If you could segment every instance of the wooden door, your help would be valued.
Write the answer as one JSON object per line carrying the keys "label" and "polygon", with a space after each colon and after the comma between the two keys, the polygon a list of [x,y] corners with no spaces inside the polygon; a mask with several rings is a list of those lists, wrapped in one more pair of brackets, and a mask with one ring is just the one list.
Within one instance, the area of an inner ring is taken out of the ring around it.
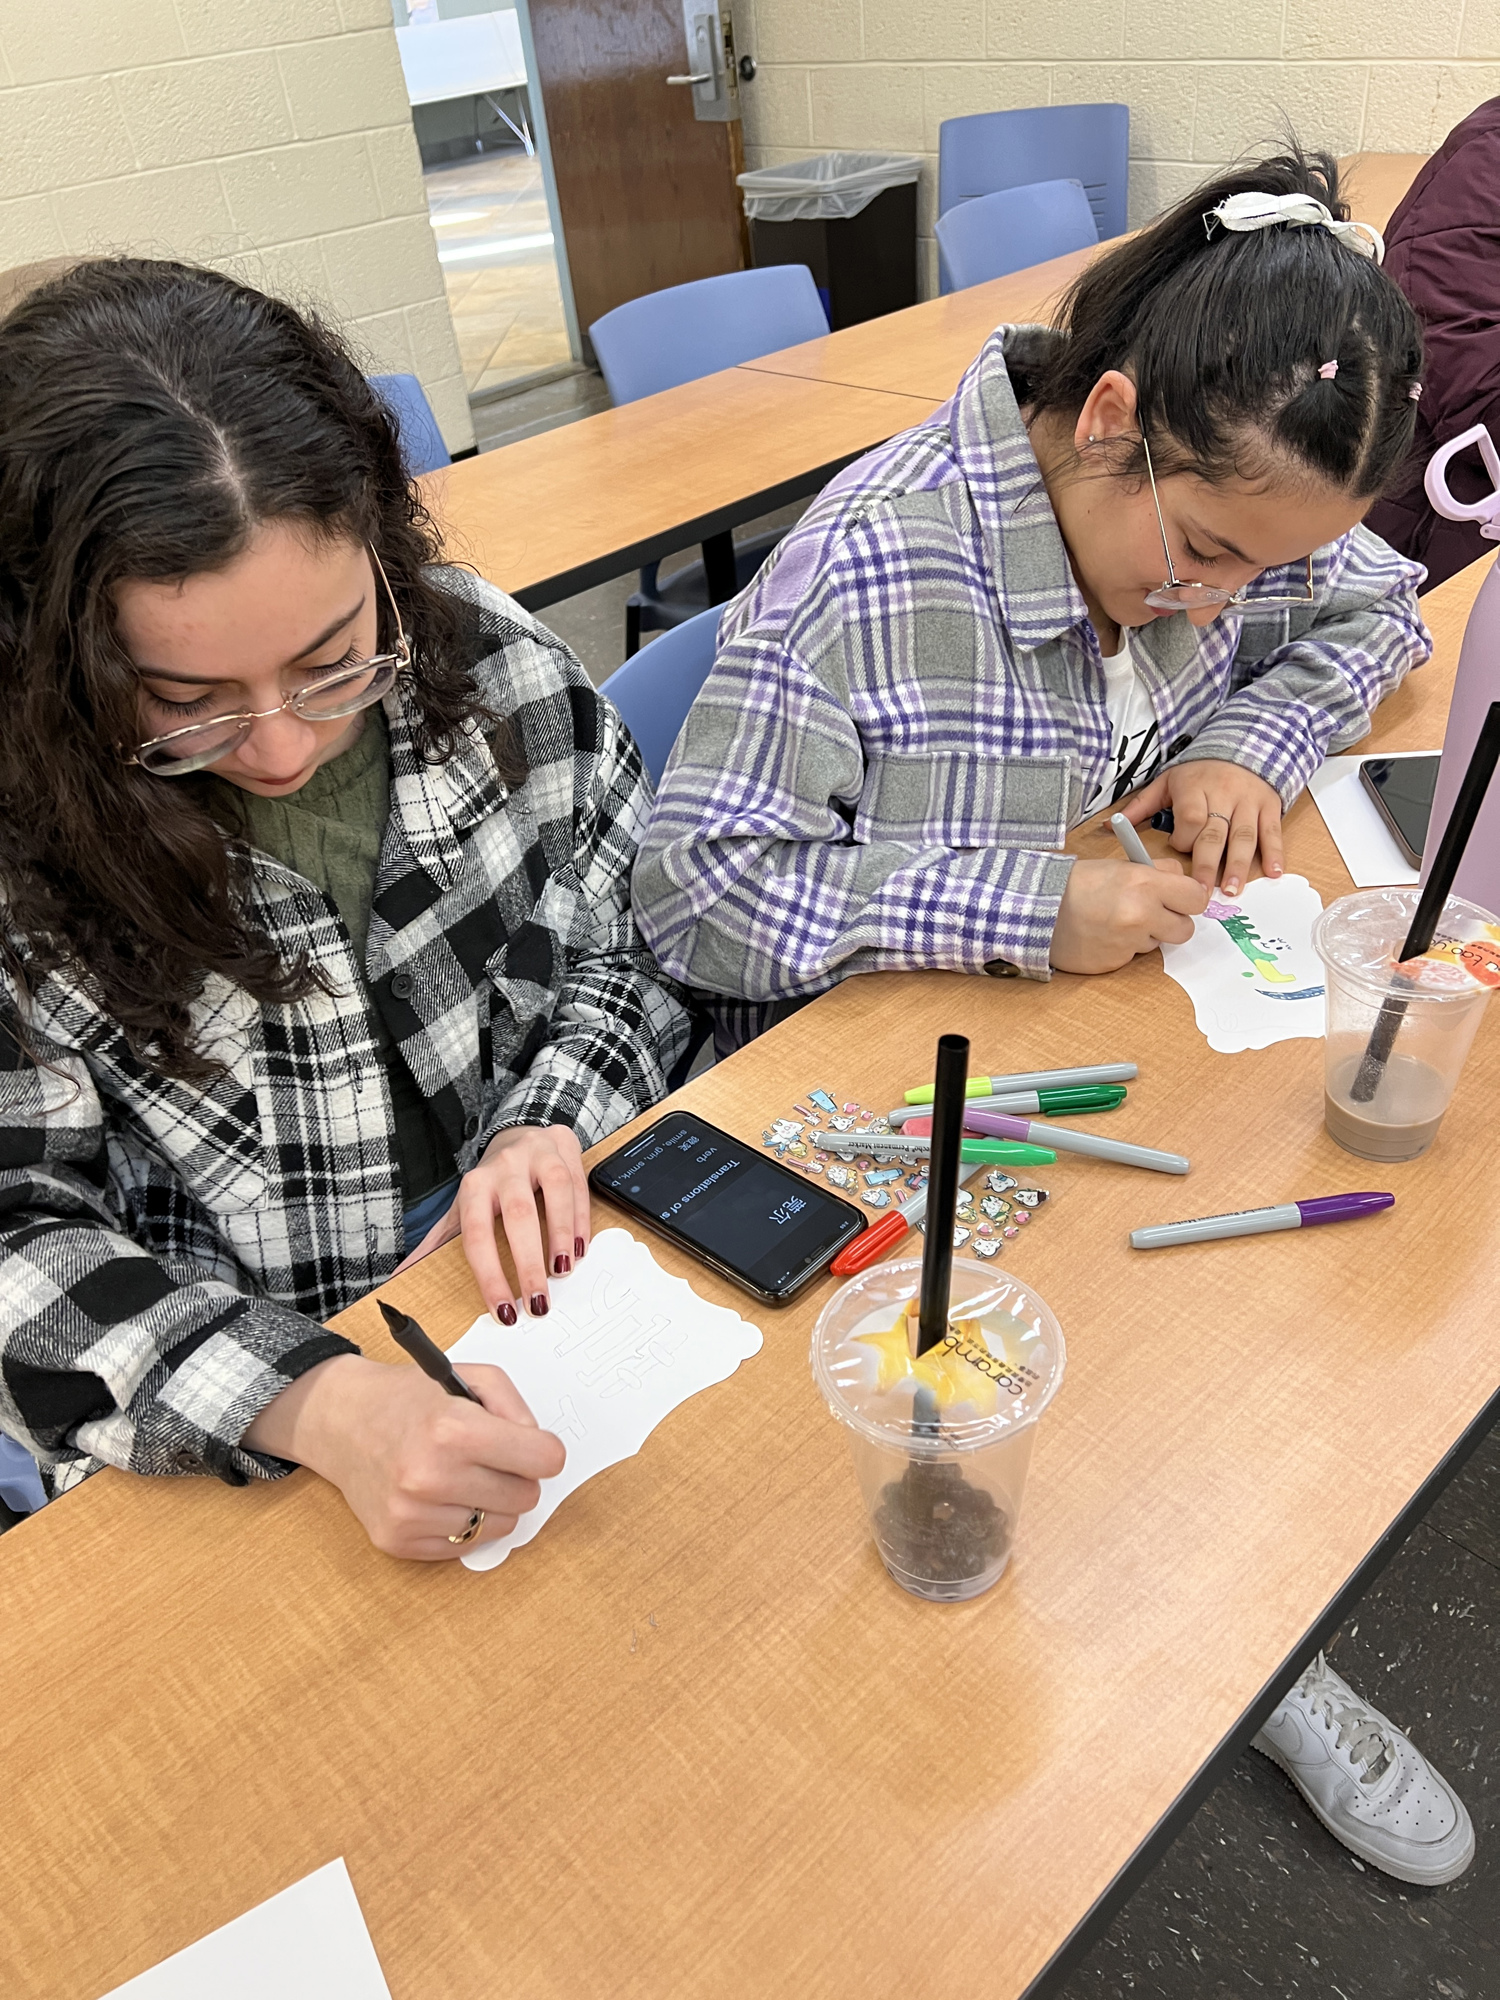
{"label": "wooden door", "polygon": [[688,52],[682,0],[529,0],[537,86],[544,102],[556,190],[580,330],[620,303],[664,287],[744,267],[748,263],[741,197],[734,178],[744,165],[740,123],[696,120],[691,89],[667,85],[666,76],[686,72]]}

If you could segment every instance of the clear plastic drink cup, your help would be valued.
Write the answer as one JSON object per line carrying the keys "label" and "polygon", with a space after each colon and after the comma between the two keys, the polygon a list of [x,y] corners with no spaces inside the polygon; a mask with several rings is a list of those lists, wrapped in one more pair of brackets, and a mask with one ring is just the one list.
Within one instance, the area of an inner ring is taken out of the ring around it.
{"label": "clear plastic drink cup", "polygon": [[[1500,919],[1456,897],[1448,898],[1429,954],[1402,967],[1396,963],[1421,893],[1413,887],[1371,889],[1340,899],[1325,910],[1313,928],[1313,941],[1324,965],[1326,993],[1325,1125],[1337,1144],[1363,1158],[1390,1164],[1417,1158],[1430,1148],[1452,1096],[1492,988],[1500,982]],[[1397,1008],[1399,1015],[1387,1060],[1367,1068],[1365,1055],[1384,1009],[1388,1027]]]}
{"label": "clear plastic drink cup", "polygon": [[813,1375],[831,1411],[848,1429],[855,1467],[879,1554],[894,1581],[916,1596],[935,1601],[969,1600],[991,1587],[1006,1569],[1013,1547],[1038,1419],[1061,1382],[1067,1356],[1062,1331],[1052,1311],[1032,1288],[1002,1269],[955,1257],[952,1268],[948,1338],[917,1360],[912,1357],[905,1308],[915,1309],[921,1274],[920,1259],[878,1265],[850,1280],[828,1301],[812,1333]]}

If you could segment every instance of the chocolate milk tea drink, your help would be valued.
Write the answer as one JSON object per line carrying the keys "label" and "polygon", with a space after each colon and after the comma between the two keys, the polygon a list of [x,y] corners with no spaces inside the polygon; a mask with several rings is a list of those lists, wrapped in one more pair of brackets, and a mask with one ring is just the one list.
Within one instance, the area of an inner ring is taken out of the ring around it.
{"label": "chocolate milk tea drink", "polygon": [[[1419,891],[1415,887],[1371,889],[1333,903],[1316,923],[1312,939],[1323,961],[1327,991],[1327,1034],[1325,1046],[1325,1125],[1334,1141],[1360,1157],[1391,1164],[1420,1157],[1434,1141],[1478,1027],[1490,989],[1500,984],[1500,919],[1458,898],[1449,897],[1428,953],[1399,969],[1394,961],[1412,919]],[[1400,1022],[1373,1095],[1363,1102],[1353,1089],[1383,1005],[1400,1002]]]}
{"label": "chocolate milk tea drink", "polygon": [[828,1302],[811,1339],[813,1373],[831,1411],[848,1429],[856,1470],[879,1554],[893,1580],[915,1595],[935,1601],[960,1601],[977,1596],[998,1580],[1010,1560],[1037,1424],[1063,1376],[1066,1349],[1056,1318],[1033,1290],[1005,1271],[956,1257],[952,1263],[948,1334],[918,1357],[906,1308],[915,1306],[922,1267],[917,1259],[877,1266],[851,1280]]}

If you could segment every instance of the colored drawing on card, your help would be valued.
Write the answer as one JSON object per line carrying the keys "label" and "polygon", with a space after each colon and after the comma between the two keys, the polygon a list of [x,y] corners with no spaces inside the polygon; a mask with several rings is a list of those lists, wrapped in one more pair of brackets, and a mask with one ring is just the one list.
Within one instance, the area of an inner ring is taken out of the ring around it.
{"label": "colored drawing on card", "polygon": [[1325,996],[1322,969],[1311,942],[1311,930],[1323,904],[1304,877],[1289,875],[1277,879],[1259,878],[1233,899],[1214,894],[1204,914],[1194,920],[1194,936],[1183,944],[1162,947],[1163,968],[1192,997],[1197,1025],[1214,1049],[1227,1054],[1266,1046],[1285,1039],[1320,1038],[1325,1030]]}
{"label": "colored drawing on card", "polygon": [[[1219,923],[1227,937],[1249,960],[1255,971],[1269,983],[1294,984],[1292,974],[1281,970],[1281,958],[1290,952],[1291,946],[1278,937],[1262,938],[1238,904],[1222,902],[1214,896],[1204,914],[1205,920]],[[1253,972],[1242,976],[1253,977]]]}

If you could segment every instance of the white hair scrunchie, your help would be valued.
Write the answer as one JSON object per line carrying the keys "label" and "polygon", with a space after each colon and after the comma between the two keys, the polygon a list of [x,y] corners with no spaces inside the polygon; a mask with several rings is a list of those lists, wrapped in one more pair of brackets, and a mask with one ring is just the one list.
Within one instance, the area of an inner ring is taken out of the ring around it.
{"label": "white hair scrunchie", "polygon": [[1326,205],[1310,195],[1249,192],[1232,195],[1203,216],[1210,236],[1215,222],[1232,232],[1254,232],[1279,224],[1323,227],[1349,248],[1381,264],[1384,254],[1384,239],[1378,230],[1364,222],[1336,220]]}

